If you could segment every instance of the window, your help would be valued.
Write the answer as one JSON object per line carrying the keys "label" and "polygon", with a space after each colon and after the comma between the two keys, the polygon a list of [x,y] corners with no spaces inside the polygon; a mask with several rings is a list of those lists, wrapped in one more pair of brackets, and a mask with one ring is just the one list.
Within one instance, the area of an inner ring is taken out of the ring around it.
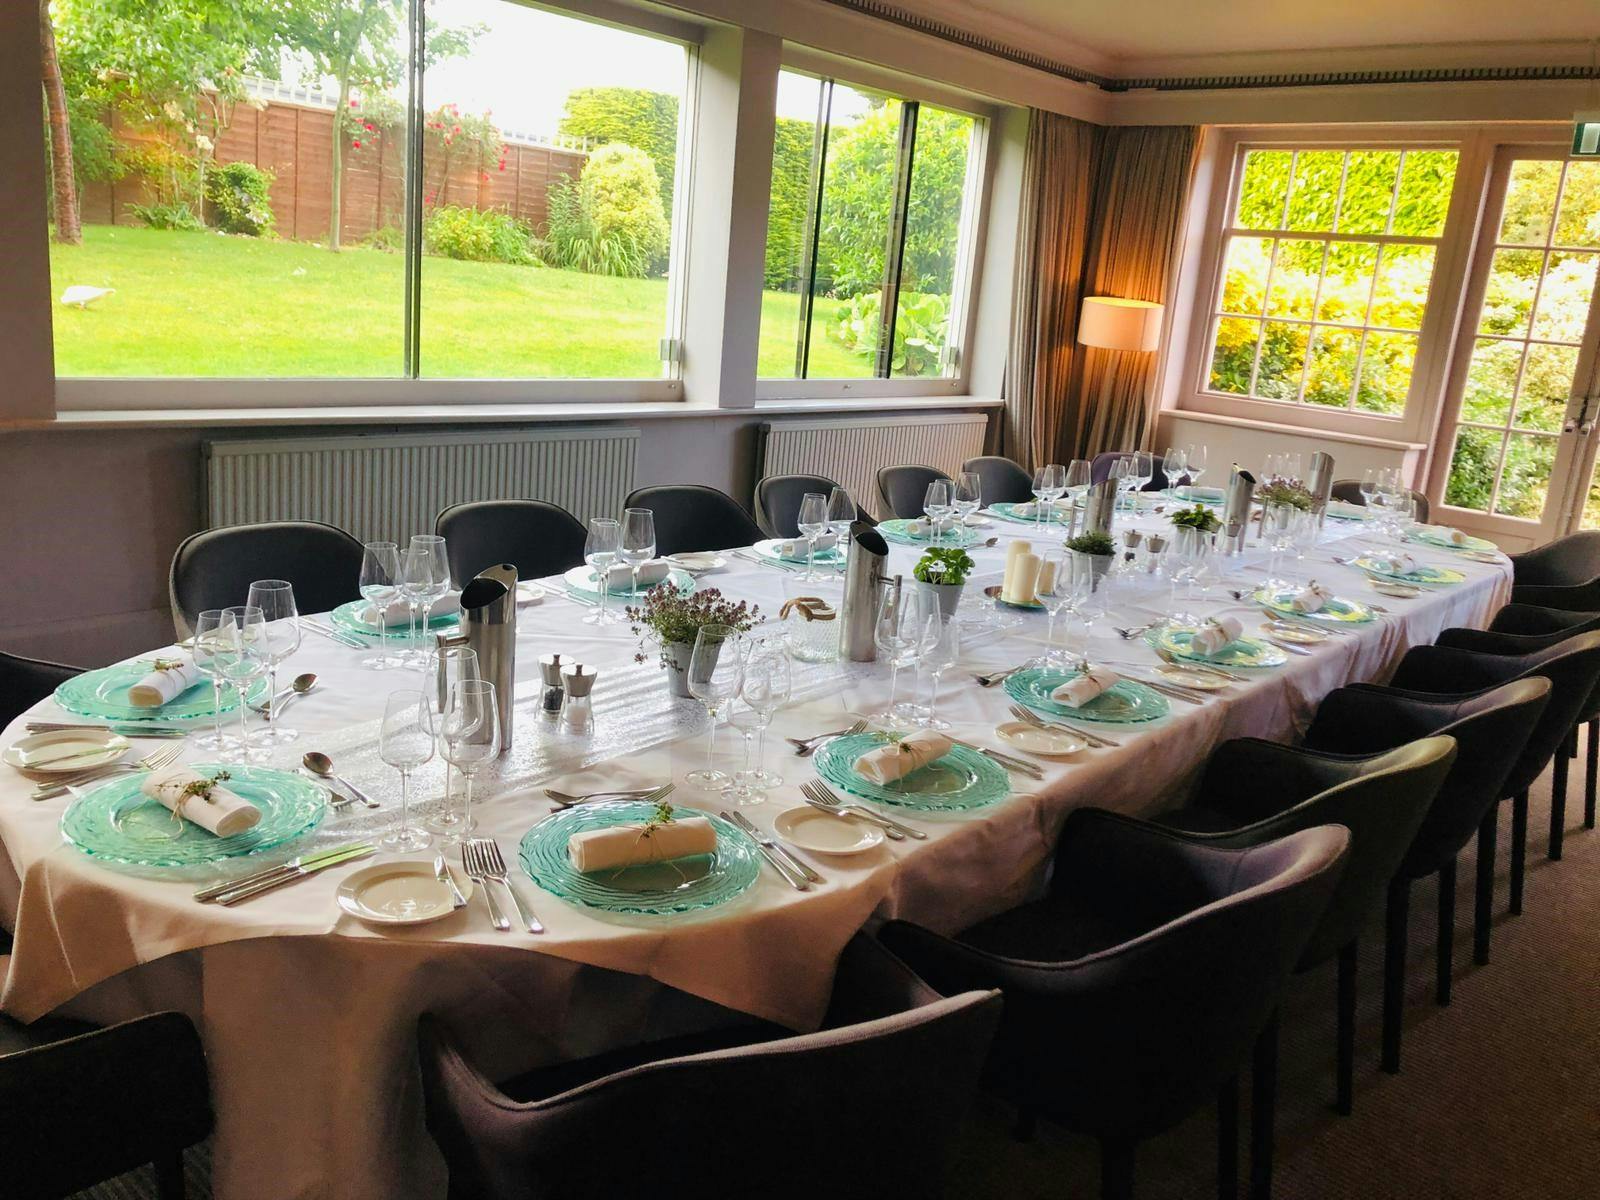
{"label": "window", "polygon": [[1201,388],[1212,393],[1393,418],[1405,412],[1435,265],[1454,183],[1458,152],[1431,148],[1240,148],[1236,156],[1232,206],[1223,231],[1220,278],[1211,309]]}
{"label": "window", "polygon": [[787,71],[780,75],[758,370],[762,378],[843,379],[953,377],[963,320],[961,311],[981,155],[977,150],[981,121],[972,115]]}

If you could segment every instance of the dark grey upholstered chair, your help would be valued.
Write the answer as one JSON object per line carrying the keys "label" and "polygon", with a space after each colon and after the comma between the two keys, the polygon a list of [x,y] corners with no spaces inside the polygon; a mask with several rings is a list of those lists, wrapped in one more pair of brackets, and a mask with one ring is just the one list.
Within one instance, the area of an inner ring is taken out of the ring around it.
{"label": "dark grey upholstered chair", "polygon": [[[710,1174],[740,1195],[812,1200],[825,1194],[865,1198],[942,1195],[946,1163],[1000,1017],[1001,997],[988,988],[942,998],[870,938],[857,934],[841,956],[831,1011],[821,1032],[796,1036],[770,1026],[758,1042],[749,1027],[702,1038],[681,1038],[541,1070],[497,1086],[465,1058],[440,1021],[424,1016],[419,1033],[426,1119],[449,1167],[451,1200],[604,1200],[643,1195],[678,1196],[702,1192]],[[826,1129],[796,1154],[794,1132]]]}
{"label": "dark grey upholstered chair", "polygon": [[[1115,460],[1129,453],[1128,451],[1106,451],[1096,455],[1091,461],[1091,483],[1099,483],[1108,478]],[[1168,480],[1164,470],[1163,459],[1161,455],[1152,455],[1152,478],[1141,487],[1141,491],[1159,491],[1168,487]],[[1190,481],[1186,473],[1176,481],[1174,486],[1183,485]]]}
{"label": "dark grey upholstered chair", "polygon": [[949,475],[932,467],[909,465],[899,465],[880,468],[877,473],[878,488],[889,518],[914,519],[924,515],[924,503],[928,485],[937,480],[949,480]]}
{"label": "dark grey upholstered chair", "polygon": [[[805,494],[813,492],[828,497],[837,484],[826,477],[809,475],[792,474],[765,477],[757,484],[754,495],[754,518],[764,535],[770,538],[794,538],[800,536],[797,521],[800,504]],[[875,524],[858,502],[856,508],[856,519]]]}
{"label": "dark grey upholstered chair", "polygon": [[717,489],[700,485],[663,485],[637,489],[626,498],[625,507],[648,508],[654,513],[658,555],[669,555],[687,551],[714,551],[750,545],[762,539],[764,535],[749,513],[731,497]]}
{"label": "dark grey upholstered chair", "polygon": [[[1350,852],[1336,891],[1299,961],[1298,970],[1304,973],[1334,958],[1337,962],[1336,1106],[1342,1114],[1352,1112],[1357,941],[1363,926],[1382,900],[1453,762],[1456,750],[1452,737],[1427,737],[1375,756],[1334,755],[1245,737],[1225,742],[1213,753],[1189,804],[1159,817],[1160,823],[1210,838],[1215,844],[1236,847],[1256,845],[1311,826],[1338,824],[1351,831]],[[1276,1038],[1269,1031],[1257,1069],[1264,1084],[1272,1074]],[[1254,1118],[1271,1124],[1270,1105],[1264,1097]]]}
{"label": "dark grey upholstered chair", "polygon": [[58,685],[82,672],[82,668],[13,655],[0,651],[0,729],[14,720],[35,703],[50,696]]}
{"label": "dark grey upholstered chair", "polygon": [[566,509],[550,502],[527,499],[471,501],[447,507],[437,515],[434,533],[445,538],[452,579],[460,587],[488,567],[505,562],[516,566],[519,579],[534,579],[555,575],[582,564],[586,533],[584,526]]}
{"label": "dark grey upholstered chair", "polygon": [[[1361,481],[1347,479],[1335,481],[1332,486],[1331,498],[1350,504],[1366,507],[1366,499],[1360,491]],[[1427,524],[1431,513],[1430,501],[1424,493],[1413,489],[1411,493],[1414,520]]]}
{"label": "dark grey upholstered chair", "polygon": [[[1399,1069],[1409,890],[1413,882],[1437,873],[1436,1000],[1441,1006],[1450,1003],[1457,857],[1486,821],[1496,820],[1506,781],[1524,750],[1548,702],[1550,683],[1536,676],[1462,697],[1421,697],[1374,685],[1353,685],[1337,689],[1323,699],[1303,742],[1307,748],[1330,753],[1366,755],[1392,749],[1426,736],[1449,736],[1457,742],[1457,756],[1392,880],[1387,914],[1383,1022],[1383,1067],[1391,1073]],[[1493,869],[1478,878],[1475,928],[1487,928],[1492,913]]]}
{"label": "dark grey upholstered chair", "polygon": [[179,639],[192,635],[197,616],[201,611],[244,605],[252,582],[263,579],[284,579],[293,585],[298,611],[307,614],[326,612],[349,600],[359,599],[359,579],[363,550],[360,542],[339,528],[318,522],[287,521],[225,527],[198,532],[185,539],[174,553],[169,574],[169,596]]}
{"label": "dark grey upholstered chair", "polygon": [[[1342,828],[1314,829],[1250,849],[1223,848],[1156,825],[1084,808],[1070,814],[1057,847],[1049,895],[947,938],[906,922],[889,921],[878,937],[941,992],[998,987],[1006,998],[1001,1027],[985,1074],[987,1085],[1020,1106],[1024,1134],[1039,1114],[1101,1141],[1103,1197],[1131,1197],[1136,1142],[1169,1128],[1214,1098],[1219,1104],[1218,1194],[1234,1196],[1237,1182],[1238,1076],[1333,893],[1350,838]],[[1270,1162],[1270,1139],[1252,1155]]]}
{"label": "dark grey upholstered chair", "polygon": [[103,1029],[47,1020],[23,1027],[0,1017],[0,1175],[0,1190],[8,1200],[56,1200],[152,1162],[160,1200],[183,1200],[182,1151],[209,1136],[213,1122],[206,1065],[199,1037],[188,1018],[176,1012],[156,1013]]}
{"label": "dark grey upholstered chair", "polygon": [[1511,555],[1514,587],[1572,587],[1600,579],[1600,531],[1588,530],[1573,533],[1523,553]]}
{"label": "dark grey upholstered chair", "polygon": [[1032,500],[1032,475],[1014,460],[1001,456],[984,456],[968,460],[962,464],[962,472],[975,472],[979,476],[982,502],[985,506],[997,503],[1020,503]]}
{"label": "dark grey upholstered chair", "polygon": [[[1600,677],[1600,632],[1589,632],[1526,654],[1495,654],[1444,646],[1415,646],[1407,652],[1391,678],[1390,688],[1417,693],[1455,695],[1476,692],[1511,680],[1539,676],[1551,682],[1551,697],[1518,763],[1513,768],[1503,788],[1512,801],[1512,840],[1509,879],[1511,914],[1522,913],[1530,788],[1546,768],[1553,765],[1550,825],[1551,856],[1558,859],[1564,827],[1568,756],[1566,752],[1573,726],[1590,703]],[[1489,839],[1480,838],[1478,853],[1481,870],[1486,860],[1491,871],[1495,855],[1493,823],[1484,823]],[[1488,962],[1487,929],[1475,949],[1475,960],[1481,964]]]}

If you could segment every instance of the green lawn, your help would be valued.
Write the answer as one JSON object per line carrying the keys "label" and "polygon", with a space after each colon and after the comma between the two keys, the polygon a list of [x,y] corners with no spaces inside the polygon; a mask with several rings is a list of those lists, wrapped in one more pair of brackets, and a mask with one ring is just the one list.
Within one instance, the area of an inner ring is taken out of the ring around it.
{"label": "green lawn", "polygon": [[[305,243],[90,224],[81,246],[51,245],[53,295],[74,284],[116,289],[86,310],[54,305],[56,364],[61,376],[382,377],[401,371],[403,262],[399,255],[351,248],[337,254]],[[666,315],[666,283],[428,257],[423,260],[422,373],[436,377],[659,377],[658,345]],[[798,296],[767,291],[763,296],[760,374],[780,378],[792,376]],[[868,371],[867,359],[827,339],[812,346],[812,377],[859,377]]]}

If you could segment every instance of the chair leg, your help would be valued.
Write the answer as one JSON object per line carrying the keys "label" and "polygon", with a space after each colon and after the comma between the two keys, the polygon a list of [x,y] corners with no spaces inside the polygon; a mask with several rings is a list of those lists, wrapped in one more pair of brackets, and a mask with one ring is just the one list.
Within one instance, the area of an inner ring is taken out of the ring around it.
{"label": "chair leg", "polygon": [[1250,1180],[1248,1193],[1251,1200],[1270,1200],[1272,1187],[1278,1045],[1278,1014],[1274,1013],[1258,1037],[1254,1050],[1251,1077]]}
{"label": "chair leg", "polygon": [[1451,1001],[1454,921],[1456,908],[1457,861],[1453,857],[1439,871],[1437,880],[1436,981],[1436,1004],[1447,1007]]}
{"label": "chair leg", "polygon": [[1410,893],[1411,880],[1398,878],[1391,881],[1388,893],[1383,993],[1381,1065],[1385,1072],[1395,1074],[1399,1073]]}
{"label": "chair leg", "polygon": [[1562,856],[1565,821],[1565,806],[1568,781],[1568,747],[1575,752],[1576,744],[1576,730],[1568,734],[1568,740],[1554,758],[1552,777],[1552,793],[1550,815],[1550,831],[1547,855],[1550,860],[1559,861]]}
{"label": "chair leg", "polygon": [[1498,825],[1498,802],[1485,815],[1479,827],[1476,867],[1473,958],[1476,965],[1487,965],[1490,960],[1490,949]]}
{"label": "chair leg", "polygon": [[1132,1200],[1134,1176],[1134,1141],[1129,1138],[1103,1138],[1100,1143],[1101,1163],[1101,1200]]}
{"label": "chair leg", "polygon": [[1511,847],[1509,912],[1513,915],[1521,915],[1523,911],[1523,895],[1529,802],[1528,792],[1521,792],[1513,800],[1512,839]]}
{"label": "chair leg", "polygon": [[1588,722],[1588,735],[1586,741],[1586,768],[1584,828],[1593,830],[1596,826],[1596,797],[1597,777],[1600,773],[1600,718]]}
{"label": "chair leg", "polygon": [[184,1179],[181,1151],[173,1151],[157,1157],[154,1162],[158,1200],[185,1200],[186,1193]]}
{"label": "chair leg", "polygon": [[1336,1112],[1347,1117],[1353,1110],[1354,1047],[1357,981],[1357,943],[1353,941],[1340,949],[1337,958],[1336,1005],[1337,1021],[1336,1044]]}
{"label": "chair leg", "polygon": [[1219,1092],[1217,1108],[1218,1129],[1217,1166],[1217,1200],[1237,1200],[1238,1181],[1239,1095],[1238,1077],[1233,1077],[1223,1083]]}

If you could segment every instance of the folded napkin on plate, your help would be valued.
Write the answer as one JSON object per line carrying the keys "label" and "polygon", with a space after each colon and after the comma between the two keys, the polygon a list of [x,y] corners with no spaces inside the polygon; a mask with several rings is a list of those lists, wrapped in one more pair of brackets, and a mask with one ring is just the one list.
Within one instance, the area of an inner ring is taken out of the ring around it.
{"label": "folded napkin on plate", "polygon": [[931,731],[922,731],[875,749],[859,757],[854,764],[854,770],[861,777],[875,784],[885,785],[904,777],[941,758],[951,750],[953,743],[949,738]]}
{"label": "folded napkin on plate", "polygon": [[162,668],[154,669],[129,688],[128,701],[130,705],[141,707],[156,707],[167,703],[176,698],[202,680],[203,675],[191,661],[158,659]]}
{"label": "folded napkin on plate", "polygon": [[[808,553],[808,546],[804,537],[779,541],[776,546],[777,553],[783,558],[805,558]],[[815,543],[816,550],[819,554],[838,545],[838,535],[830,530],[818,536]]]}
{"label": "folded napkin on plate", "polygon": [[177,766],[153,773],[142,785],[140,792],[178,813],[185,819],[219,837],[230,837],[246,832],[259,822],[262,814],[255,805],[218,784],[212,786],[206,795],[184,795],[185,788],[192,783],[203,782],[206,777],[185,766]]}
{"label": "folded napkin on plate", "polygon": [[572,835],[567,844],[568,860],[576,871],[586,873],[711,853],[718,847],[716,829],[707,818],[699,817],[682,817],[650,826],[642,822],[584,831]]}
{"label": "folded napkin on plate", "polygon": [[[1040,505],[1035,502],[1022,502],[1013,506],[1012,511],[1017,516],[1029,518],[1037,517]],[[1061,502],[1053,502],[1045,506],[1050,517],[1070,515],[1073,506],[1069,503]]]}
{"label": "folded napkin on plate", "polygon": [[[640,565],[638,569],[637,584],[640,589],[650,588],[665,581],[669,576],[670,568],[664,559],[652,559]],[[633,570],[628,564],[619,563],[613,565],[608,571],[608,588],[613,591],[630,589],[633,585]]]}
{"label": "folded napkin on plate", "polygon": [[1194,632],[1189,645],[1191,650],[1205,656],[1215,655],[1236,641],[1242,635],[1242,625],[1239,620],[1229,617],[1224,617],[1211,620]]}
{"label": "folded napkin on plate", "polygon": [[[384,610],[382,624],[387,628],[408,625],[410,621],[410,611],[409,602],[403,598],[398,598],[388,604]],[[428,614],[431,620],[460,612],[460,591],[450,591],[435,600]],[[379,623],[375,606],[369,602],[359,610],[358,617],[363,624],[375,626]],[[418,612],[420,618],[420,606]]]}
{"label": "folded napkin on plate", "polygon": [[1384,573],[1398,575],[1411,575],[1420,569],[1420,563],[1411,555],[1402,553],[1393,555],[1374,555],[1369,560],[1373,567]]}
{"label": "folded napkin on plate", "polygon": [[1080,708],[1102,695],[1121,680],[1120,675],[1110,669],[1096,666],[1076,678],[1053,689],[1051,693],[1051,699],[1074,708]]}
{"label": "folded napkin on plate", "polygon": [[1325,510],[1328,514],[1355,519],[1365,519],[1368,514],[1368,510],[1366,506],[1339,500],[1330,500],[1327,504]]}
{"label": "folded napkin on plate", "polygon": [[931,535],[932,527],[932,522],[925,518],[908,520],[903,528],[906,535],[916,538],[925,538]]}
{"label": "folded napkin on plate", "polygon": [[1334,598],[1331,591],[1312,580],[1305,588],[1295,593],[1291,601],[1291,607],[1298,613],[1314,613],[1319,611]]}
{"label": "folded napkin on plate", "polygon": [[1464,545],[1468,537],[1461,531],[1453,527],[1442,525],[1425,525],[1418,528],[1418,533],[1426,537],[1453,545]]}

